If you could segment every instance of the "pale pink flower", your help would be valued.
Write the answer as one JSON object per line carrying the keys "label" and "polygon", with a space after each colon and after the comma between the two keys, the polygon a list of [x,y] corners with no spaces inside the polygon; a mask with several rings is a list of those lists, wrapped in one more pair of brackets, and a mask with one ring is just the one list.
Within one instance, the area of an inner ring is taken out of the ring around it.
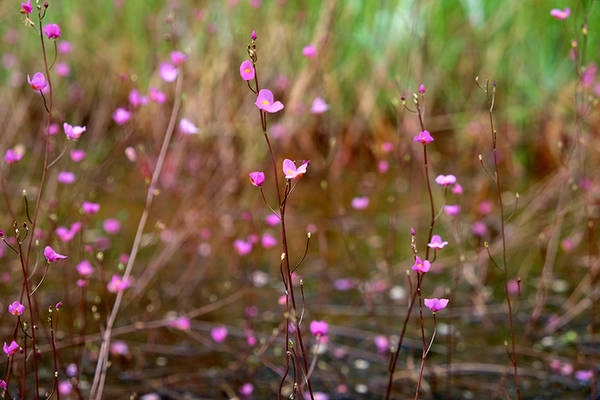
{"label": "pale pink flower", "polygon": [[228,332],[227,327],[223,326],[219,326],[211,329],[211,336],[213,340],[217,343],[222,343],[226,338],[228,334]]}
{"label": "pale pink flower", "polygon": [[303,161],[298,168],[293,161],[289,159],[285,159],[283,162],[283,172],[286,179],[295,179],[301,176],[306,173],[309,161]]}

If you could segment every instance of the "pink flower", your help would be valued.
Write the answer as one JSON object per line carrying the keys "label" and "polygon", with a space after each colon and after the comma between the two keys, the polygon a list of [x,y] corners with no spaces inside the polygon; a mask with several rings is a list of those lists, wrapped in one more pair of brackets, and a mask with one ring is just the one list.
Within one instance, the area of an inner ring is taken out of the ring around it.
{"label": "pink flower", "polygon": [[44,32],[49,39],[56,39],[60,37],[61,35],[60,27],[56,24],[47,24],[44,28]]}
{"label": "pink flower", "polygon": [[27,0],[27,2],[25,3],[21,3],[21,6],[20,13],[28,15],[31,13],[33,8],[32,7],[31,0]]}
{"label": "pink flower", "polygon": [[239,391],[242,396],[251,396],[254,390],[252,383],[245,383],[240,387]]}
{"label": "pink flower", "polygon": [[9,303],[8,309],[9,313],[15,316],[19,316],[23,314],[25,310],[25,306],[18,301],[15,301],[10,304]]}
{"label": "pink flower", "polygon": [[81,223],[80,222],[76,222],[71,225],[70,230],[65,227],[61,226],[56,229],[55,232],[63,242],[68,242],[72,240],[76,234],[80,231],[81,227]]}
{"label": "pink flower", "polygon": [[71,172],[67,171],[60,171],[57,177],[58,182],[64,184],[71,184],[75,182],[76,178],[75,174]]}
{"label": "pink flower", "polygon": [[419,134],[414,137],[413,140],[415,142],[419,142],[425,145],[432,142],[434,140],[429,131],[425,130],[420,132],[419,133]]}
{"label": "pink flower", "polygon": [[134,107],[138,107],[144,105],[148,103],[148,99],[146,96],[142,96],[138,90],[134,89],[130,91],[128,98],[130,104]]}
{"label": "pink flower", "polygon": [[56,73],[59,76],[64,77],[69,76],[71,70],[68,64],[61,62],[59,63],[57,63],[55,67]]}
{"label": "pink flower", "polygon": [[112,115],[113,120],[119,125],[123,125],[131,119],[131,112],[130,112],[123,108],[120,107],[116,109]]}
{"label": "pink flower", "polygon": [[363,197],[356,197],[352,199],[351,204],[352,208],[356,209],[357,210],[363,210],[367,208],[369,204],[369,198],[365,196],[361,196]]}
{"label": "pink flower", "polygon": [[413,265],[412,269],[417,272],[425,274],[424,273],[428,272],[431,267],[430,261],[426,260],[421,260],[421,258],[417,256],[416,256],[414,265]]}
{"label": "pink flower", "polygon": [[300,167],[296,168],[295,164],[292,160],[286,159],[283,162],[283,172],[286,179],[295,179],[301,176],[306,173],[309,161],[303,161]]}
{"label": "pink flower", "polygon": [[101,206],[97,203],[89,202],[86,201],[82,203],[82,210],[87,214],[94,214],[98,212]]}
{"label": "pink flower", "polygon": [[317,320],[313,320],[310,324],[310,330],[313,335],[317,337],[319,337],[326,336],[328,332],[328,324],[324,321]]}
{"label": "pink flower", "polygon": [[178,72],[177,68],[173,65],[170,63],[162,63],[159,68],[159,74],[161,77],[165,82],[173,82],[177,78]]}
{"label": "pink flower", "polygon": [[273,94],[270,90],[266,89],[261,89],[257,97],[255,104],[259,109],[264,111],[268,113],[274,113],[279,111],[283,109],[284,105],[279,101],[274,102],[274,98]]}
{"label": "pink flower", "polygon": [[217,343],[222,343],[226,338],[228,334],[228,332],[227,327],[223,326],[219,326],[211,329],[211,336],[213,340]]}
{"label": "pink flower", "polygon": [[82,260],[76,267],[78,274],[82,276],[86,277],[90,275],[94,272],[94,269],[90,262],[86,260]]}
{"label": "pink flower", "polygon": [[46,246],[44,250],[44,255],[45,257],[49,263],[59,261],[57,260],[65,259],[68,257],[67,256],[60,254],[53,250],[50,246]]}
{"label": "pink flower", "polygon": [[427,244],[428,247],[435,249],[441,249],[447,245],[449,243],[446,241],[442,241],[442,240],[441,236],[437,235],[433,235],[431,239],[430,243]]}
{"label": "pink flower", "polygon": [[86,131],[86,127],[84,126],[73,126],[65,122],[63,125],[64,132],[68,139],[75,140],[79,139],[82,134],[82,133]]}
{"label": "pink flower", "polygon": [[16,341],[12,340],[12,342],[8,346],[6,342],[4,342],[3,349],[6,355],[10,356],[14,354],[18,351],[19,351],[20,347],[17,343]]}
{"label": "pink flower", "polygon": [[110,349],[110,353],[114,355],[123,356],[127,356],[131,353],[130,352],[128,345],[123,341],[119,340],[112,342]]}
{"label": "pink flower", "polygon": [[444,206],[444,210],[448,216],[456,216],[460,211],[460,205],[446,205]]}
{"label": "pink flower", "polygon": [[58,53],[63,54],[67,54],[71,52],[72,50],[72,46],[70,42],[66,41],[62,40],[64,41],[59,42],[57,47]]}
{"label": "pink flower", "polygon": [[270,226],[274,226],[280,223],[280,218],[277,214],[273,213],[269,213],[265,218],[265,222]]}
{"label": "pink flower", "polygon": [[459,183],[455,183],[451,191],[452,191],[453,194],[460,195],[463,193],[463,189],[461,185]]}
{"label": "pink flower", "polygon": [[243,80],[248,81],[253,80],[255,77],[255,71],[252,64],[249,60],[245,60],[241,63],[240,68],[240,76],[241,76]]}
{"label": "pink flower", "polygon": [[266,233],[262,235],[261,242],[262,247],[266,249],[274,247],[277,243],[277,239],[272,235],[268,233]]}
{"label": "pink flower", "polygon": [[480,237],[484,236],[487,231],[487,227],[485,223],[481,221],[475,221],[472,227],[472,230],[473,234],[479,237]]}
{"label": "pink flower", "polygon": [[449,299],[447,299],[441,298],[443,299],[435,298],[425,298],[424,301],[425,306],[430,309],[433,313],[435,313],[447,307],[448,303],[449,303]]}
{"label": "pink flower", "polygon": [[149,96],[151,100],[159,104],[163,104],[166,100],[166,96],[163,92],[158,89],[154,87],[150,87],[149,92]]}
{"label": "pink flower", "polygon": [[257,187],[259,187],[263,185],[265,178],[264,172],[259,171],[256,171],[249,173],[249,176],[251,184]]}
{"label": "pink flower", "polygon": [[40,72],[36,72],[31,79],[29,75],[27,75],[27,80],[31,88],[37,91],[40,91],[46,88],[47,84],[44,74]]}
{"label": "pink flower", "polygon": [[306,45],[302,50],[302,54],[306,57],[308,58],[312,58],[316,56],[316,48],[312,45]]}
{"label": "pink flower", "polygon": [[197,134],[199,131],[198,127],[194,125],[191,121],[186,118],[182,118],[179,125],[179,128],[181,132],[187,135]]}
{"label": "pink flower", "polygon": [[376,346],[379,353],[384,353],[388,351],[389,351],[390,347],[389,346],[389,342],[386,336],[380,335],[378,335],[374,337],[374,342]]}
{"label": "pink flower", "polygon": [[237,252],[240,256],[243,256],[249,254],[252,249],[252,245],[250,242],[240,239],[236,239],[234,242],[234,246]]}
{"label": "pink flower", "polygon": [[435,182],[438,184],[442,186],[448,186],[453,184],[456,183],[456,178],[454,175],[450,174],[451,175],[439,175],[435,178]]}
{"label": "pink flower", "polygon": [[426,90],[425,91],[425,87],[424,84],[420,84],[419,88],[418,90],[420,94],[424,94]]}
{"label": "pink flower", "polygon": [[176,318],[168,322],[168,326],[184,331],[190,329],[191,324],[189,318],[181,316],[181,317]]}
{"label": "pink flower", "polygon": [[580,381],[591,381],[593,377],[593,372],[590,368],[590,370],[579,370],[575,372],[575,378]]}
{"label": "pink flower", "polygon": [[550,11],[550,15],[555,18],[559,20],[564,20],[570,16],[570,8],[567,7],[563,10],[557,9],[553,9]]}
{"label": "pink flower", "polygon": [[187,55],[180,51],[176,50],[171,52],[170,57],[172,63],[176,66],[182,65],[187,59]]}
{"label": "pink flower", "polygon": [[15,163],[21,159],[23,155],[22,151],[19,151],[15,149],[8,149],[5,154],[4,158],[6,163],[11,164]]}
{"label": "pink flower", "polygon": [[322,98],[318,97],[314,99],[314,100],[311,107],[311,113],[316,114],[320,114],[326,112],[329,108],[329,106]]}
{"label": "pink flower", "polygon": [[78,149],[72,149],[70,152],[70,156],[71,160],[75,162],[79,162],[83,160],[85,158],[86,154],[84,150]]}
{"label": "pink flower", "polygon": [[7,388],[7,384],[6,381],[5,381],[2,379],[0,379],[0,389],[5,389]]}
{"label": "pink flower", "polygon": [[120,222],[116,219],[112,218],[109,218],[104,221],[103,226],[104,229],[107,234],[113,235],[119,233],[119,232],[121,228]]}
{"label": "pink flower", "polygon": [[129,278],[125,279],[123,279],[119,276],[117,275],[113,275],[110,281],[107,285],[107,290],[112,293],[122,292],[123,291],[131,286],[131,282]]}

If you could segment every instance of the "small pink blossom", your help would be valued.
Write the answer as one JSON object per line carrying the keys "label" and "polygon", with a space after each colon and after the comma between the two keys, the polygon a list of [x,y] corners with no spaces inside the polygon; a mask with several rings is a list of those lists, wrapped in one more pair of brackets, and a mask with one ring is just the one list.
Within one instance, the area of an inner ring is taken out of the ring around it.
{"label": "small pink blossom", "polygon": [[303,161],[301,165],[298,168],[293,161],[289,159],[285,159],[283,162],[283,172],[286,179],[295,179],[301,176],[306,173],[309,161]]}
{"label": "small pink blossom", "polygon": [[463,190],[462,186],[458,183],[455,183],[451,191],[452,191],[453,194],[459,195],[463,194]]}
{"label": "small pink blossom", "polygon": [[319,97],[315,98],[311,106],[311,113],[315,114],[319,114],[324,113],[329,110],[329,106],[322,98]]}
{"label": "small pink blossom", "polygon": [[419,142],[425,145],[434,141],[434,140],[429,131],[425,130],[420,132],[419,133],[419,134],[414,137],[413,140],[415,142]]}
{"label": "small pink blossom", "polygon": [[280,222],[280,216],[274,213],[269,213],[265,218],[265,222],[270,226],[275,226],[279,224]]}
{"label": "small pink blossom", "polygon": [[112,218],[107,218],[103,223],[103,227],[106,233],[113,235],[114,235],[120,232],[121,226],[120,222],[116,219]]}
{"label": "small pink blossom", "polygon": [[179,317],[174,319],[168,322],[168,326],[174,328],[184,331],[189,330],[191,326],[190,319],[186,317],[182,316]]}
{"label": "small pink blossom", "polygon": [[457,216],[460,211],[460,206],[458,205],[445,205],[444,208],[445,213],[450,216]]}
{"label": "small pink blossom", "polygon": [[72,46],[70,42],[66,41],[62,40],[64,41],[59,42],[57,46],[58,53],[63,54],[67,54],[71,52],[72,50]]}
{"label": "small pink blossom", "polygon": [[55,136],[59,131],[59,124],[57,123],[52,123],[48,128],[48,135],[51,136]]}
{"label": "small pink blossom", "polygon": [[74,173],[67,171],[62,171],[58,173],[57,179],[59,183],[65,184],[69,185],[74,183],[76,179],[76,175]]}
{"label": "small pink blossom", "polygon": [[313,320],[310,324],[310,330],[313,335],[317,337],[319,337],[326,336],[328,332],[328,325],[325,321],[317,320]]}
{"label": "small pink blossom", "polygon": [[148,97],[144,96],[142,96],[140,92],[136,89],[134,89],[130,91],[128,98],[130,104],[134,107],[139,107],[148,103]]}
{"label": "small pink blossom", "polygon": [[79,162],[85,159],[86,153],[84,150],[78,149],[72,149],[70,152],[70,156],[71,160],[75,162]]}
{"label": "small pink blossom", "polygon": [[423,273],[423,274],[429,271],[431,267],[430,261],[426,260],[422,260],[420,257],[416,256],[414,265],[412,267],[413,270],[419,273]]}
{"label": "small pink blossom", "polygon": [[111,279],[107,285],[107,290],[112,293],[122,292],[123,291],[131,286],[131,282],[129,278],[125,279],[115,274],[114,276],[113,274]]}
{"label": "small pink blossom", "polygon": [[435,313],[447,307],[448,303],[449,303],[449,299],[441,298],[443,299],[435,298],[425,298],[424,301],[425,306],[430,309],[433,313]]}
{"label": "small pink blossom", "polygon": [[249,172],[249,177],[251,184],[257,187],[261,187],[263,184],[265,179],[265,175],[264,172],[259,171],[255,171],[250,173]]}
{"label": "small pink blossom", "polygon": [[563,20],[567,19],[570,15],[571,11],[567,6],[564,10],[557,9],[553,9],[550,11],[550,15],[555,18],[559,20]]}
{"label": "small pink blossom", "polygon": [[388,352],[390,348],[389,341],[387,337],[382,335],[376,335],[374,338],[374,342],[376,346],[379,353],[383,353]]}
{"label": "small pink blossom", "polygon": [[114,355],[123,356],[127,356],[130,354],[130,350],[128,345],[124,341],[118,340],[112,343],[110,347],[110,353]]}
{"label": "small pink blossom", "polygon": [[184,53],[180,51],[176,50],[171,52],[170,57],[171,61],[175,66],[179,66],[183,64],[187,59],[189,57]]}
{"label": "small pink blossom", "polygon": [[47,24],[44,28],[44,32],[49,39],[56,39],[60,37],[61,36],[61,32],[60,27],[56,24]]}
{"label": "small pink blossom", "polygon": [[245,60],[241,63],[240,68],[240,76],[241,76],[243,80],[248,81],[253,80],[255,77],[255,71],[252,64],[250,60]]}
{"label": "small pink blossom", "polygon": [[162,79],[166,82],[174,82],[176,79],[178,75],[178,70],[173,64],[169,63],[162,63],[159,68],[159,74]]}
{"label": "small pink blossom", "polygon": [[441,236],[437,235],[433,235],[431,239],[430,243],[427,244],[428,247],[435,249],[441,249],[447,245],[449,243],[446,241],[442,241],[442,240]]}
{"label": "small pink blossom", "polygon": [[27,75],[27,80],[31,88],[37,91],[41,91],[46,88],[47,84],[46,79],[43,73],[39,72],[36,72],[31,79],[29,75]]}
{"label": "small pink blossom", "polygon": [[100,204],[86,201],[82,203],[82,209],[84,213],[89,214],[94,214],[98,212],[100,208]]}
{"label": "small pink blossom", "polygon": [[22,151],[18,151],[18,149],[8,149],[5,154],[4,158],[6,163],[8,164],[12,164],[17,162],[21,159],[23,155]]}
{"label": "small pink blossom", "polygon": [[63,77],[69,76],[71,71],[69,65],[63,62],[60,62],[56,64],[55,69],[57,75]]}
{"label": "small pink blossom", "polygon": [[150,87],[149,92],[149,98],[156,103],[161,104],[165,102],[166,101],[166,97],[165,93],[154,87]]}
{"label": "small pink blossom", "polygon": [[316,55],[316,48],[312,45],[307,45],[302,49],[302,53],[305,57],[310,58],[314,58]]}
{"label": "small pink blossom", "polygon": [[222,343],[226,338],[228,334],[228,331],[226,326],[220,326],[211,329],[211,333],[210,333],[213,340],[217,343]]}
{"label": "small pink blossom", "polygon": [[363,210],[367,208],[369,204],[370,200],[368,197],[364,196],[360,197],[356,197],[352,199],[351,204],[352,208],[353,208],[357,210]]}
{"label": "small pink blossom", "polygon": [[254,390],[252,383],[246,382],[248,383],[244,383],[240,388],[239,391],[242,396],[251,396]]}
{"label": "small pink blossom", "polygon": [[0,380],[0,389],[5,389],[7,388],[7,384],[5,380],[1,379]]}
{"label": "small pink blossom", "polygon": [[262,247],[266,249],[274,247],[277,243],[277,239],[272,235],[268,233],[266,233],[262,235],[261,242]]}
{"label": "small pink blossom", "polygon": [[450,174],[448,175],[439,175],[435,178],[435,182],[440,185],[443,186],[448,186],[453,184],[456,183],[456,178],[454,175]]}
{"label": "small pink blossom", "polygon": [[21,3],[21,6],[20,13],[28,15],[31,14],[31,13],[33,9],[31,2],[31,0],[27,0],[27,2],[25,3]]}
{"label": "small pink blossom", "polygon": [[199,131],[198,127],[194,125],[191,121],[186,118],[182,118],[179,125],[179,130],[186,135],[190,135],[197,134]]}
{"label": "small pink blossom", "polygon": [[484,236],[487,231],[487,227],[485,223],[481,221],[475,221],[472,227],[472,230],[473,234],[479,237],[480,237]]}
{"label": "small pink blossom", "polygon": [[82,260],[76,267],[78,274],[82,276],[86,277],[90,275],[94,272],[94,269],[90,262],[86,260]]}
{"label": "small pink blossom", "polygon": [[250,253],[252,249],[252,245],[250,242],[240,239],[236,239],[234,242],[234,247],[239,255],[242,256],[246,255]]}
{"label": "small pink blossom", "polygon": [[284,105],[279,101],[274,101],[274,97],[272,92],[267,89],[261,89],[258,94],[255,104],[259,109],[268,113],[274,113],[279,111],[283,109]]}
{"label": "small pink blossom", "polygon": [[378,172],[383,174],[389,170],[389,162],[386,160],[380,160],[378,163]]}
{"label": "small pink blossom", "polygon": [[580,381],[591,381],[593,377],[593,372],[590,368],[590,370],[579,370],[575,372],[575,378]]}
{"label": "small pink blossom", "polygon": [[119,124],[117,125],[122,125],[128,122],[131,118],[131,112],[123,108],[119,107],[113,112],[112,117],[115,123]]}
{"label": "small pink blossom", "polygon": [[15,316],[19,316],[23,314],[25,310],[25,306],[18,301],[15,301],[8,305],[8,309],[9,313]]}
{"label": "small pink blossom", "polygon": [[77,222],[72,224],[70,228],[67,228],[63,226],[60,226],[56,228],[55,233],[58,235],[62,242],[67,242],[71,241],[80,230],[81,228],[81,222]]}
{"label": "small pink blossom", "polygon": [[424,94],[426,90],[425,91],[425,87],[424,84],[420,84],[419,88],[418,90],[420,94]]}
{"label": "small pink blossom", "polygon": [[75,140],[79,139],[81,137],[82,133],[86,131],[86,126],[73,126],[65,122],[63,125],[64,132],[68,139]]}
{"label": "small pink blossom", "polygon": [[61,395],[66,396],[67,396],[71,393],[73,388],[72,383],[68,380],[63,380],[59,382],[58,387],[58,391]]}
{"label": "small pink blossom", "polygon": [[65,259],[68,257],[67,256],[57,253],[52,247],[48,246],[46,246],[44,250],[44,255],[47,260],[48,263],[59,261],[57,260]]}
{"label": "small pink blossom", "polygon": [[4,342],[3,349],[6,355],[10,356],[14,355],[18,350],[19,352],[20,347],[16,341],[12,340],[12,341],[8,346],[6,342]]}

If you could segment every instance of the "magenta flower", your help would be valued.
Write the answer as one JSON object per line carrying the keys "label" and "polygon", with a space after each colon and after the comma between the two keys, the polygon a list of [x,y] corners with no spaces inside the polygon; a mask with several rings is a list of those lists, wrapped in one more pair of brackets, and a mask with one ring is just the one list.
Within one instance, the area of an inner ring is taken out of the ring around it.
{"label": "magenta flower", "polygon": [[441,249],[447,245],[449,243],[446,241],[442,241],[442,240],[441,236],[437,235],[433,235],[431,239],[430,243],[427,244],[428,247],[435,249]]}
{"label": "magenta flower", "polygon": [[234,242],[234,246],[237,252],[240,256],[243,256],[249,254],[252,249],[252,243],[249,243],[251,242],[240,239],[236,239]]}
{"label": "magenta flower", "polygon": [[579,370],[575,372],[575,378],[580,381],[591,381],[593,377],[593,372],[590,368],[590,370]]}
{"label": "magenta flower", "polygon": [[172,63],[176,66],[182,65],[187,59],[187,55],[180,51],[176,50],[171,52],[170,57]]}
{"label": "magenta flower", "polygon": [[255,71],[252,64],[249,60],[245,60],[241,63],[240,68],[240,76],[241,76],[243,80],[248,81],[253,80],[255,77]]}
{"label": "magenta flower", "polygon": [[481,237],[485,235],[487,231],[487,227],[485,223],[481,221],[477,221],[473,224],[472,229],[472,231],[475,236]]}
{"label": "magenta flower", "polygon": [[27,2],[25,3],[21,3],[21,6],[20,13],[28,15],[31,13],[33,8],[32,7],[31,0],[27,0]]}
{"label": "magenta flower", "polygon": [[46,88],[47,84],[44,74],[40,72],[36,72],[31,79],[29,75],[27,75],[27,80],[31,88],[37,91],[40,91]]}
{"label": "magenta flower", "polygon": [[274,226],[280,223],[280,216],[274,213],[269,213],[265,218],[265,222],[270,226]]}
{"label": "magenta flower", "polygon": [[110,281],[107,285],[107,290],[112,293],[122,292],[123,291],[131,286],[131,282],[129,278],[125,279],[124,279],[117,275],[113,275]]}
{"label": "magenta flower", "polygon": [[75,162],[79,162],[85,159],[86,154],[84,150],[78,149],[72,149],[70,152],[70,156],[71,160]]}
{"label": "magenta flower", "polygon": [[453,194],[459,195],[463,194],[463,190],[462,186],[458,183],[455,183],[451,191],[452,191]]}
{"label": "magenta flower", "polygon": [[420,94],[424,94],[426,90],[425,91],[425,87],[424,84],[420,84],[419,88],[418,90]]}
{"label": "magenta flower", "polygon": [[191,326],[190,319],[186,317],[181,316],[181,317],[176,318],[168,321],[168,326],[174,328],[185,331],[185,330],[189,330]]}
{"label": "magenta flower", "polygon": [[317,320],[313,320],[310,324],[310,330],[313,335],[317,337],[319,337],[326,336],[328,332],[328,325],[325,321]]}
{"label": "magenta flower", "polygon": [[130,104],[134,107],[139,107],[148,103],[148,97],[144,96],[142,96],[140,92],[136,89],[134,89],[130,91],[128,98]]}
{"label": "magenta flower", "polygon": [[6,355],[11,356],[17,352],[20,348],[16,341],[12,340],[12,341],[8,346],[6,342],[4,342],[3,349]]}
{"label": "magenta flower", "polygon": [[161,104],[165,102],[166,100],[166,96],[163,92],[158,89],[154,87],[150,87],[149,91],[149,95],[150,99],[156,103]]}
{"label": "magenta flower", "polygon": [[182,118],[179,125],[179,128],[182,133],[186,135],[190,135],[197,134],[199,131],[198,127],[194,125],[191,121],[186,118]]}
{"label": "magenta flower", "polygon": [[443,186],[448,186],[453,184],[456,183],[456,178],[454,175],[450,174],[448,175],[439,175],[435,178],[435,182],[440,185]]}
{"label": "magenta flower", "polygon": [[63,54],[67,54],[71,52],[72,50],[72,45],[70,42],[66,41],[62,40],[64,41],[59,42],[57,47],[58,53]]}
{"label": "magenta flower", "polygon": [[369,198],[365,196],[361,196],[363,197],[356,197],[352,199],[351,204],[352,208],[356,209],[357,210],[363,210],[367,208],[369,204]]}
{"label": "magenta flower", "polygon": [[448,216],[456,216],[460,211],[460,205],[446,205],[444,206],[444,210]]}
{"label": "magenta flower", "polygon": [[103,227],[106,233],[113,235],[118,234],[121,228],[120,222],[117,219],[111,218],[107,218],[103,223]]}
{"label": "magenta flower", "polygon": [[557,9],[553,9],[550,11],[550,15],[555,18],[559,20],[564,20],[570,16],[570,8],[567,7],[563,10]]}
{"label": "magenta flower", "polygon": [[419,133],[419,134],[414,137],[413,140],[415,142],[419,142],[425,145],[432,142],[434,140],[429,131],[425,130],[420,132]]}
{"label": "magenta flower", "polygon": [[268,233],[266,233],[262,235],[261,242],[262,247],[266,249],[274,247],[277,243],[277,239],[272,235]]}
{"label": "magenta flower", "polygon": [[15,301],[10,304],[9,303],[8,309],[9,313],[15,316],[19,316],[23,314],[25,310],[25,306],[18,301]]}
{"label": "magenta flower", "polygon": [[412,267],[413,270],[419,273],[423,273],[423,274],[429,271],[431,267],[430,261],[426,260],[421,260],[421,258],[417,256],[416,256],[414,265]]}
{"label": "magenta flower", "polygon": [[248,383],[244,383],[240,388],[239,391],[241,395],[246,397],[251,396],[254,390],[254,385],[253,387],[252,383],[246,382]]}
{"label": "magenta flower", "polygon": [[253,41],[257,39],[257,35],[255,30],[254,29],[251,33],[250,38],[251,36],[251,40],[253,40]]}
{"label": "magenta flower", "polygon": [[5,389],[7,388],[7,384],[6,381],[5,381],[2,379],[0,379],[0,389]]}
{"label": "magenta flower", "polygon": [[60,37],[61,36],[61,32],[60,27],[56,24],[47,24],[44,28],[44,32],[48,38],[49,39],[56,39]]}
{"label": "magenta flower", "polygon": [[178,72],[177,68],[172,64],[170,63],[162,63],[159,68],[159,74],[164,81],[167,82],[173,82],[177,78]]}
{"label": "magenta flower", "polygon": [[65,63],[61,62],[60,62],[55,65],[56,74],[59,76],[64,77],[69,76],[71,71],[69,65]]}
{"label": "magenta flower", "polygon": [[390,348],[388,338],[382,335],[378,335],[374,337],[374,342],[376,346],[379,353],[383,353],[387,352]]}
{"label": "magenta flower", "polygon": [[81,228],[81,224],[80,222],[76,222],[71,225],[70,229],[62,226],[57,227],[55,231],[55,232],[63,242],[67,242],[71,241],[80,230]]}
{"label": "magenta flower", "polygon": [[322,98],[319,97],[315,98],[311,106],[311,113],[316,114],[320,114],[326,112],[329,108],[329,106]]}
{"label": "magenta flower", "polygon": [[222,343],[226,338],[228,334],[228,332],[227,327],[223,326],[219,326],[211,329],[211,336],[213,340],[217,343]]}
{"label": "magenta flower", "polygon": [[15,163],[21,159],[23,155],[22,151],[20,151],[13,149],[8,149],[5,154],[4,158],[6,163],[11,164]]}
{"label": "magenta flower", "polygon": [[274,98],[273,94],[270,90],[266,89],[261,89],[257,97],[255,104],[259,109],[264,111],[268,113],[274,113],[279,111],[283,109],[284,105],[279,101],[274,102]]}
{"label": "magenta flower", "polygon": [[58,182],[64,184],[71,184],[75,182],[76,178],[75,174],[71,172],[67,171],[60,171],[57,177]]}
{"label": "magenta flower", "polygon": [[119,340],[112,342],[110,349],[110,353],[114,355],[121,356],[129,356],[130,354],[130,350],[128,346],[124,341]]}
{"label": "magenta flower", "polygon": [[441,298],[443,299],[435,298],[425,298],[424,301],[425,306],[430,309],[433,313],[435,313],[447,307],[448,303],[449,303],[449,299],[447,299]]}
{"label": "magenta flower", "polygon": [[82,203],[82,209],[84,213],[89,214],[94,214],[98,212],[100,208],[100,204],[86,201]]}
{"label": "magenta flower", "polygon": [[49,263],[59,261],[57,260],[65,259],[68,257],[67,256],[60,254],[53,250],[50,246],[46,246],[44,250],[44,255],[45,257]]}
{"label": "magenta flower", "polygon": [[94,272],[94,269],[90,262],[86,260],[82,260],[76,267],[78,274],[82,276],[86,277],[90,275]]}
{"label": "magenta flower", "polygon": [[251,184],[257,187],[259,187],[263,185],[265,179],[265,175],[264,172],[259,171],[255,171],[250,173],[249,172],[249,177]]}
{"label": "magenta flower", "polygon": [[113,120],[119,125],[123,125],[131,119],[131,112],[130,112],[123,108],[120,107],[116,109],[112,115]]}
{"label": "magenta flower", "polygon": [[286,179],[295,179],[301,176],[306,173],[309,161],[303,161],[299,168],[295,164],[292,160],[286,159],[283,162],[283,172]]}
{"label": "magenta flower", "polygon": [[82,134],[82,133],[86,131],[86,127],[84,126],[73,126],[65,122],[63,125],[64,132],[68,139],[75,140],[79,139]]}
{"label": "magenta flower", "polygon": [[314,58],[316,55],[316,48],[312,45],[307,45],[302,49],[302,53],[305,57],[310,58]]}

